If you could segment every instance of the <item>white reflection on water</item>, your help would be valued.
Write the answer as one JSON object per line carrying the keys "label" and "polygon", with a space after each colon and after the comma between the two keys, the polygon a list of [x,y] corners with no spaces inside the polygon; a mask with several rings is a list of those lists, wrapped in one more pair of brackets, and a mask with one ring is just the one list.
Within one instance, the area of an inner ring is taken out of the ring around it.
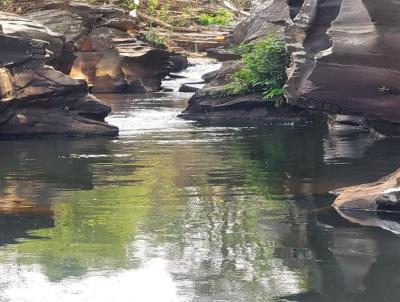
{"label": "white reflection on water", "polygon": [[50,282],[40,270],[40,266],[36,265],[31,266],[11,264],[0,266],[0,301],[37,302],[55,302],[92,301],[101,302],[124,302],[128,301],[143,302],[161,301],[162,302],[173,302],[178,301],[176,286],[171,276],[166,269],[166,262],[160,258],[149,260],[142,269],[113,272],[98,272],[87,275],[81,278],[68,278],[56,283]]}

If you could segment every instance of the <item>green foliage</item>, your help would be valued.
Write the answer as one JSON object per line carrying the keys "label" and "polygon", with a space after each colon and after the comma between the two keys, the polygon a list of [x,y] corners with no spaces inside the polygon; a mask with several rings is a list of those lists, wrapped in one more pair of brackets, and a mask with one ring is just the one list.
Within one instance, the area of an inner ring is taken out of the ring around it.
{"label": "green foliage", "polygon": [[189,26],[193,24],[195,19],[196,19],[197,14],[196,10],[192,9],[194,8],[189,6],[184,8],[183,8],[179,17],[172,20],[172,24],[175,26],[184,27]]}
{"label": "green foliage", "polygon": [[144,35],[146,41],[152,46],[156,48],[165,48],[165,44],[166,40],[165,38],[159,35],[155,29],[152,29]]}
{"label": "green foliage", "polygon": [[170,22],[170,5],[169,1],[162,2],[159,0],[149,0],[145,3],[144,7],[144,11],[145,10],[147,14],[165,22]]}
{"label": "green foliage", "polygon": [[134,10],[138,8],[138,6],[135,2],[134,0],[126,0],[120,5],[124,8],[128,10]]}
{"label": "green foliage", "polygon": [[227,25],[232,22],[233,18],[233,13],[226,9],[222,8],[219,8],[215,14],[202,14],[198,17],[196,21],[198,24],[207,26],[210,25]]}
{"label": "green foliage", "polygon": [[286,72],[286,68],[289,62],[289,57],[284,42],[274,37],[270,37],[256,43],[244,45],[239,48],[244,65],[242,69],[236,72],[232,76],[232,82],[227,85],[227,93],[231,95],[243,95],[257,93],[262,93],[268,99],[279,97],[283,95],[283,87],[287,79]]}

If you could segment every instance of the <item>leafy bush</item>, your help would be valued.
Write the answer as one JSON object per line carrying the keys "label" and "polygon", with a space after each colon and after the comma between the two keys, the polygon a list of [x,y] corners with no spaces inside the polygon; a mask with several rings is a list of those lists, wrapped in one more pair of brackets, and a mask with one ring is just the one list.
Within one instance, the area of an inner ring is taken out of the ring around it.
{"label": "leafy bush", "polygon": [[159,35],[155,29],[151,29],[149,32],[145,33],[144,37],[147,42],[152,46],[156,48],[165,48],[165,44],[166,40],[165,38]]}
{"label": "leafy bush", "polygon": [[144,6],[143,7],[147,14],[165,22],[170,22],[170,1],[161,2],[160,0],[147,0]]}
{"label": "leafy bush", "polygon": [[284,42],[274,37],[270,37],[255,43],[244,45],[239,48],[239,52],[241,53],[244,67],[232,75],[232,82],[226,86],[228,95],[243,95],[257,93],[261,93],[268,99],[278,97],[283,95],[283,87],[287,79],[286,72],[286,68],[289,62],[289,56],[286,50]]}
{"label": "leafy bush", "polygon": [[226,9],[222,8],[219,8],[215,14],[202,14],[198,17],[196,21],[198,24],[207,26],[210,25],[227,25],[232,22],[233,18],[233,13]]}
{"label": "leafy bush", "polygon": [[138,6],[135,2],[134,0],[126,0],[120,5],[124,8],[128,10],[134,10],[138,8]]}

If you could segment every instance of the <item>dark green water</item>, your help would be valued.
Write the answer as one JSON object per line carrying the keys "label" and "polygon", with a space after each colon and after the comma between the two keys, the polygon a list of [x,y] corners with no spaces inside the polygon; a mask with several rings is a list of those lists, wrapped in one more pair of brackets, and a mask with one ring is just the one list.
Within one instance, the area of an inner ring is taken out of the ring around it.
{"label": "dark green water", "polygon": [[141,302],[202,301],[398,301],[400,294],[400,238],[397,234],[397,217],[357,218],[392,230],[350,223],[329,207],[334,198],[328,192],[339,187],[372,181],[391,172],[400,166],[400,141],[387,139],[373,142],[367,134],[339,128],[329,131],[321,126],[308,127],[228,126],[208,125],[180,120],[176,117],[187,101],[179,94],[144,96],[127,95],[102,96],[115,110],[109,121],[122,129],[120,139],[110,139],[0,141],[0,301],[97,301],[137,301]]}

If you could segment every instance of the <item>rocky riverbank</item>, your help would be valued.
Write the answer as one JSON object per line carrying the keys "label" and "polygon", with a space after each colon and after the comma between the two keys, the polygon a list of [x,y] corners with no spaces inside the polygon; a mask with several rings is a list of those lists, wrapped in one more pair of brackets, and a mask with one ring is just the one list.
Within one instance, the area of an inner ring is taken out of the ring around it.
{"label": "rocky riverbank", "polygon": [[86,81],[73,79],[59,71],[47,65],[46,62],[51,56],[48,49],[49,44],[43,40],[34,39],[20,36],[11,30],[17,26],[23,34],[28,35],[38,31],[59,42],[59,36],[49,32],[46,28],[35,22],[26,20],[13,15],[0,13],[0,23],[3,28],[0,32],[0,43],[1,47],[0,62],[0,137],[24,137],[58,135],[79,136],[108,135],[112,136],[117,135],[118,129],[103,121],[111,109],[93,96],[88,93],[88,87]]}
{"label": "rocky riverbank", "polygon": [[[247,43],[272,35],[284,40],[291,57],[291,64],[287,71],[288,80],[285,86],[286,103],[309,112],[326,113],[335,119],[337,115],[348,115],[350,120],[354,120],[354,124],[366,126],[382,134],[396,136],[400,134],[400,115],[398,78],[399,68],[396,57],[399,38],[399,23],[396,13],[400,13],[400,4],[394,2],[389,4],[377,1],[343,0],[334,1],[316,0],[294,1],[274,0],[272,1],[255,1],[251,15],[236,27],[233,39],[235,43]],[[222,108],[227,109],[224,115],[229,117],[232,102],[243,104],[241,116],[253,118],[252,110],[248,110],[248,103],[243,103],[243,97],[221,97],[208,93],[210,86],[218,86],[213,83],[195,95],[189,103],[184,115],[194,117],[206,117],[209,113]],[[223,69],[221,78],[233,73]],[[254,109],[259,106],[262,98],[257,98]],[[268,113],[264,116],[268,120]],[[238,105],[233,110],[237,111]],[[232,67],[237,63],[231,63]]]}
{"label": "rocky riverbank", "polygon": [[[110,108],[102,103],[89,93],[139,93],[156,92],[162,89],[162,80],[171,73],[183,70],[189,65],[185,54],[223,45],[232,28],[225,26],[208,27],[191,24],[185,27],[169,24],[153,16],[146,15],[146,12],[127,9],[124,2],[113,1],[116,5],[108,5],[94,1],[90,4],[71,1],[28,1],[16,0],[8,9],[19,14],[0,12],[0,45],[2,49],[0,56],[0,137],[12,137],[46,135],[116,135],[118,130],[104,122],[104,118],[109,114]],[[187,8],[182,1],[176,1],[175,6],[169,8],[170,19],[176,22],[184,22],[183,11]],[[225,0],[224,5],[213,4],[202,6],[194,1],[191,9],[198,14],[212,12],[231,3]],[[154,25],[157,29],[157,33],[151,32]],[[163,10],[162,5],[156,9]]]}

